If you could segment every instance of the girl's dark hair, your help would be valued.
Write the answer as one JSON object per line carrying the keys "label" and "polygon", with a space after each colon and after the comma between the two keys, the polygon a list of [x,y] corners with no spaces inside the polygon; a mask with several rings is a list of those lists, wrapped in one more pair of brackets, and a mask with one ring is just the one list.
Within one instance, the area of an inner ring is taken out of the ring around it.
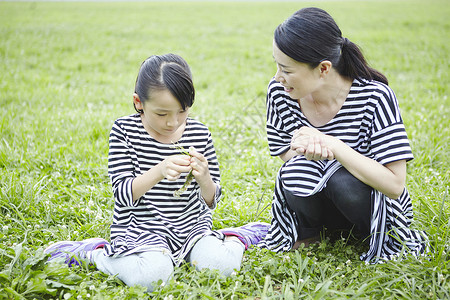
{"label": "girl's dark hair", "polygon": [[354,79],[359,77],[371,80],[376,80],[388,84],[388,80],[383,74],[369,66],[358,46],[347,39],[342,37],[341,31],[332,17],[326,11],[313,7],[300,9],[276,28],[274,35],[274,39],[277,46],[282,52],[296,61],[308,64],[312,68],[318,67],[319,63],[325,60],[331,61],[333,65],[340,75]]}
{"label": "girl's dark hair", "polygon": [[[135,88],[135,92],[143,104],[150,99],[152,91],[159,90],[167,90],[178,100],[184,110],[185,108],[193,106],[195,95],[195,90],[193,84],[192,75],[189,67],[186,61],[181,56],[174,54],[167,54],[163,55],[153,55],[146,59],[141,65],[136,81]],[[141,112],[141,110],[137,110],[135,106],[136,111]]]}

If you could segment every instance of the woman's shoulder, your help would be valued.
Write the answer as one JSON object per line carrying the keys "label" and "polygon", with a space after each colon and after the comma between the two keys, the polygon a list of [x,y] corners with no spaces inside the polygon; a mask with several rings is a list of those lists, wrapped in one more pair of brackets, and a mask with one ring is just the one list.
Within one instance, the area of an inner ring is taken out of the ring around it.
{"label": "woman's shoulder", "polygon": [[368,105],[373,108],[370,110],[377,114],[384,116],[399,116],[399,106],[398,101],[394,92],[387,84],[374,80],[359,79],[355,79],[354,81],[352,90],[356,99],[365,101],[364,102]]}
{"label": "woman's shoulder", "polygon": [[267,90],[268,94],[268,95],[275,94],[284,94],[287,96],[283,86],[282,86],[280,82],[276,81],[274,77],[270,80]]}
{"label": "woman's shoulder", "polygon": [[284,107],[285,105],[290,106],[294,105],[295,107],[297,102],[297,101],[293,100],[285,90],[283,86],[280,82],[276,81],[275,78],[272,78],[269,83],[267,91],[267,97],[266,101],[268,106],[280,106]]}
{"label": "woman's shoulder", "polygon": [[395,93],[393,91],[387,84],[374,80],[369,80],[361,78],[356,78],[353,82],[352,87],[352,91],[358,93],[364,92],[367,93],[374,93],[374,94],[378,93],[390,95]]}

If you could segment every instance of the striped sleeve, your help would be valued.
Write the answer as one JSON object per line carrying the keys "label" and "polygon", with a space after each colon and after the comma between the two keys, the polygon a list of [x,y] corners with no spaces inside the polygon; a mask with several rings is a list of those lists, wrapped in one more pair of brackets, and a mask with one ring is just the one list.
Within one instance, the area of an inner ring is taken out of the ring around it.
{"label": "striped sleeve", "polygon": [[[210,174],[212,179],[216,185],[216,192],[214,198],[213,203],[210,208],[211,210],[215,209],[222,196],[220,184],[220,175],[219,164],[213,143],[212,137],[210,132],[208,130],[208,135],[207,142],[205,150],[204,155],[208,162],[208,166]],[[200,193],[199,197],[203,198]]]}
{"label": "striped sleeve", "polygon": [[372,153],[376,161],[384,165],[399,160],[409,160],[413,159],[413,156],[404,125],[401,117],[398,103],[394,93],[389,87],[378,82],[379,87],[375,93],[374,91],[374,96],[378,101],[375,110],[371,136],[371,141]]}
{"label": "striped sleeve", "polygon": [[133,201],[132,190],[132,182],[135,176],[131,153],[126,135],[117,120],[113,126],[110,133],[109,142],[108,167],[108,174],[110,178],[115,199],[123,206],[137,206],[140,201]]}
{"label": "striped sleeve", "polygon": [[289,119],[290,112],[287,104],[279,105],[284,102],[284,89],[279,83],[273,80],[269,83],[266,101],[267,119],[266,128],[270,155],[274,156],[278,156],[289,150],[291,140],[292,136],[286,127],[284,121]]}

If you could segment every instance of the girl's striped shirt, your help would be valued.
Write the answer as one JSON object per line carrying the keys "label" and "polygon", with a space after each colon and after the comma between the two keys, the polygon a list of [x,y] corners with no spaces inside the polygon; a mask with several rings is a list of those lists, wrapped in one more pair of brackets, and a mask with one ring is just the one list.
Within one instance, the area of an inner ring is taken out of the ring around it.
{"label": "girl's striped shirt", "polygon": [[111,245],[105,248],[109,256],[120,256],[158,249],[169,253],[176,264],[180,262],[199,238],[205,235],[214,234],[221,238],[221,233],[211,232],[212,222],[211,210],[215,207],[221,196],[219,183],[220,179],[219,166],[210,132],[206,126],[195,120],[188,117],[184,132],[177,144],[187,150],[191,146],[204,155],[208,162],[210,174],[217,187],[213,207],[209,208],[200,194],[200,187],[194,179],[183,194],[178,199],[173,193],[184,185],[187,174],[183,174],[177,181],[162,180],[137,200],[133,201],[131,184],[134,178],[155,166],[169,156],[181,154],[179,149],[173,144],[160,143],[149,135],[142,123],[139,114],[133,114],[116,120],[110,133],[109,143],[108,172],[112,185],[115,200],[113,218],[113,222],[111,226]]}

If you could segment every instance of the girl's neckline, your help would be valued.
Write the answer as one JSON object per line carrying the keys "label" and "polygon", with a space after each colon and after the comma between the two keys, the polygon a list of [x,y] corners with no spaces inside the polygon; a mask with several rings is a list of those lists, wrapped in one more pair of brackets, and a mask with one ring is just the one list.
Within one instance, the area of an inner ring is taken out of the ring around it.
{"label": "girl's neckline", "polygon": [[191,118],[186,118],[185,128],[184,128],[183,132],[179,138],[175,140],[166,141],[162,141],[162,140],[156,138],[146,130],[144,124],[142,123],[142,119],[139,114],[135,114],[135,115],[138,120],[140,132],[141,130],[145,135],[149,136],[147,138],[156,142],[159,144],[166,145],[172,145],[182,140],[184,137],[188,129],[188,125],[191,121]]}

